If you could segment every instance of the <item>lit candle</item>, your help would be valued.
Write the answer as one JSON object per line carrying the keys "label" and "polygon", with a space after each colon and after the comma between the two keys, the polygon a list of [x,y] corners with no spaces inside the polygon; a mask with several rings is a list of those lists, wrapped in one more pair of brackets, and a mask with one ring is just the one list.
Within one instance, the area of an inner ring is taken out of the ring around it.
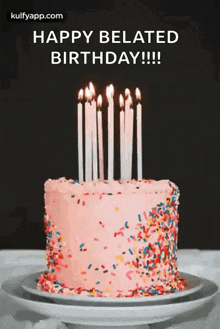
{"label": "lit candle", "polygon": [[126,119],[129,119],[127,118],[128,114],[128,110],[130,109],[131,101],[130,91],[127,87],[125,90],[125,128],[126,126]]}
{"label": "lit candle", "polygon": [[129,113],[128,118],[129,123],[128,124],[128,180],[131,180],[132,176],[132,164],[133,146],[133,125],[134,119],[133,121],[134,115],[134,110],[132,109],[130,109],[128,113]]}
{"label": "lit candle", "polygon": [[127,98],[125,101],[125,134],[124,141],[125,139],[124,154],[124,164],[125,176],[125,180],[129,180],[129,148],[129,125],[131,124],[129,118],[130,108],[132,101],[129,89],[126,89],[125,92],[125,96],[126,94]]}
{"label": "lit candle", "polygon": [[79,92],[78,97],[79,103],[77,104],[78,114],[78,166],[79,182],[83,181],[83,139],[82,126],[83,128],[82,121],[83,120],[82,113],[82,109],[83,109],[81,101],[83,97],[83,90],[82,88]]}
{"label": "lit candle", "polygon": [[131,180],[132,172],[132,159],[133,139],[133,122],[134,110],[132,109],[130,109],[130,107],[132,103],[132,99],[130,93],[131,92],[127,89],[125,92],[126,95],[127,93],[126,105],[126,109],[127,111],[125,115],[126,116],[125,121],[128,123],[125,123],[125,132],[126,148],[125,152],[126,160],[125,158],[126,168],[126,180]]}
{"label": "lit candle", "polygon": [[125,136],[124,125],[125,113],[123,110],[124,104],[124,100],[122,95],[120,95],[119,99],[120,109],[121,107],[120,116],[120,159],[121,177],[121,181],[124,182],[125,180],[124,162],[124,152],[125,154],[124,146],[125,148],[124,141]]}
{"label": "lit candle", "polygon": [[92,122],[91,107],[90,103],[91,99],[91,93],[88,87],[87,86],[85,92],[86,100],[87,100],[85,104],[85,146],[86,150],[85,159],[85,180],[88,181],[92,180]]}
{"label": "lit candle", "polygon": [[138,99],[137,110],[137,175],[138,180],[142,180],[142,106],[140,103],[141,96],[140,91],[137,87],[136,89],[136,98]]}
{"label": "lit candle", "polygon": [[97,114],[98,118],[98,137],[99,155],[99,177],[102,182],[104,179],[104,165],[103,148],[103,137],[102,120],[102,113],[100,109],[101,109],[102,101],[102,97],[103,96],[99,95],[97,101],[98,110]]}
{"label": "lit candle", "polygon": [[97,150],[97,121],[96,106],[96,102],[94,98],[95,96],[95,90],[93,85],[90,81],[89,87],[91,94],[92,99],[91,106],[92,114],[93,118],[92,129],[92,147],[93,161],[92,159],[93,165],[93,179],[96,183],[98,176],[98,169]]}
{"label": "lit candle", "polygon": [[113,100],[114,88],[112,84],[111,85],[107,87],[106,91],[109,105],[108,106],[108,179],[109,183],[113,180],[114,172],[114,156],[113,158],[114,152],[114,102]]}
{"label": "lit candle", "polygon": [[125,105],[125,109],[127,110],[129,108],[130,104],[130,100],[128,99],[129,97],[128,96],[130,95],[130,91],[127,87],[125,90],[125,98],[126,96]]}

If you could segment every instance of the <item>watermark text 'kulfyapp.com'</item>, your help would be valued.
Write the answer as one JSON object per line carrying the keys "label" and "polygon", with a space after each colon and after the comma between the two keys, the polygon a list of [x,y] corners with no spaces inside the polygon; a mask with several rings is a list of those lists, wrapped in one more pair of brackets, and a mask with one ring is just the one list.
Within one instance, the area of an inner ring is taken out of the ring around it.
{"label": "watermark text 'kulfyapp.com'", "polygon": [[9,12],[7,15],[9,21],[17,21],[15,20],[24,21],[38,21],[36,20],[42,21],[59,20],[63,20],[65,19],[65,15],[60,13],[31,13],[21,12],[17,13]]}

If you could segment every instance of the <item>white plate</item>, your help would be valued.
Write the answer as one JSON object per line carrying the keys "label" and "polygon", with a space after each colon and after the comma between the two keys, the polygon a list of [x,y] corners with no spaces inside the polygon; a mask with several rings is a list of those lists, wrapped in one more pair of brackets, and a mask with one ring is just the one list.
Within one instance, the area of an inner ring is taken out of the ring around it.
{"label": "white plate", "polygon": [[217,284],[205,279],[201,279],[202,289],[194,294],[173,300],[170,300],[169,304],[151,303],[146,301],[145,305],[141,304],[132,305],[132,299],[134,298],[129,299],[131,303],[129,304],[118,306],[111,305],[101,306],[95,304],[87,306],[81,305],[76,305],[54,304],[53,300],[30,294],[21,287],[25,277],[22,275],[12,278],[11,278],[3,283],[2,287],[10,300],[19,304],[23,307],[32,311],[51,317],[59,318],[59,320],[67,323],[71,323],[83,325],[100,326],[124,326],[139,325],[164,321],[172,318],[186,312],[194,310],[201,307],[207,302],[213,298],[218,290]]}
{"label": "white plate", "polygon": [[130,298],[126,297],[116,298],[98,297],[94,297],[75,295],[67,295],[51,293],[37,290],[37,283],[34,278],[38,278],[42,272],[37,272],[26,276],[23,281],[22,286],[25,290],[35,295],[52,299],[56,302],[66,301],[71,302],[84,302],[93,304],[95,302],[104,303],[102,302],[109,303],[118,303],[116,304],[135,302],[142,303],[146,301],[148,302],[153,301],[159,301],[170,300],[170,299],[182,297],[187,295],[192,294],[198,291],[202,288],[201,280],[197,277],[186,273],[178,273],[182,276],[187,280],[189,288],[181,291],[177,291],[174,293],[163,295],[158,295],[143,297],[134,297]]}

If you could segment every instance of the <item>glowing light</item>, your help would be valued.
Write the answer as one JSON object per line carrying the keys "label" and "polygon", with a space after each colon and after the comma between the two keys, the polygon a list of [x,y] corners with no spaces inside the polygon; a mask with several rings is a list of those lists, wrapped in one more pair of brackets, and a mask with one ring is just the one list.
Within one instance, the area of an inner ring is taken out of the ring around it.
{"label": "glowing light", "polygon": [[89,84],[89,88],[91,93],[91,97],[94,97],[95,95],[95,90],[93,85],[91,81]]}
{"label": "glowing light", "polygon": [[120,93],[119,100],[120,108],[123,108],[124,106],[124,99],[122,95]]}
{"label": "glowing light", "polygon": [[86,86],[85,92],[85,96],[87,100],[87,101],[91,101],[91,97],[92,99],[91,95],[92,97],[90,89],[87,87]]}
{"label": "glowing light", "polygon": [[97,106],[100,108],[102,105],[102,97],[100,94],[97,99]]}
{"label": "glowing light", "polygon": [[127,87],[125,90],[125,95],[127,98],[130,94],[130,91]]}
{"label": "glowing light", "polygon": [[136,96],[137,99],[140,100],[141,100],[141,94],[139,88],[136,88],[135,92]]}
{"label": "glowing light", "polygon": [[114,88],[112,84],[109,86],[109,88],[111,97],[113,97],[114,93]]}
{"label": "glowing light", "polygon": [[83,96],[83,89],[81,89],[78,94],[78,100],[82,100]]}
{"label": "glowing light", "polygon": [[114,93],[114,88],[112,84],[108,86],[107,85],[106,91],[106,95],[108,99],[111,97],[113,97]]}
{"label": "glowing light", "polygon": [[128,99],[130,103],[131,106],[133,102],[132,103],[132,98],[130,94],[128,95]]}

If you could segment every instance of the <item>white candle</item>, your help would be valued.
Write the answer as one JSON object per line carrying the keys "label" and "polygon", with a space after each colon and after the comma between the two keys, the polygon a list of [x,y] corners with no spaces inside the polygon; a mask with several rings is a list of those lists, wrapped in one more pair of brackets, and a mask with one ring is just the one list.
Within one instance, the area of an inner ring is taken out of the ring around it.
{"label": "white candle", "polygon": [[96,181],[97,181],[98,175],[98,167],[97,150],[97,119],[96,104],[95,100],[92,101],[93,119],[93,127],[92,131],[93,137],[93,180]]}
{"label": "white candle", "polygon": [[140,103],[141,96],[140,91],[137,87],[136,90],[136,96],[139,102],[137,105],[137,177],[138,180],[142,180],[142,141],[142,106]]}
{"label": "white candle", "polygon": [[90,90],[86,87],[85,93],[87,101],[86,100],[85,107],[85,146],[86,150],[85,159],[85,180],[88,181],[92,180],[92,122],[91,107],[90,102],[91,98],[91,94]]}
{"label": "white candle", "polygon": [[134,110],[132,109],[130,109],[128,113],[129,113],[128,116],[128,178],[126,179],[131,180],[132,176],[132,164],[133,146],[133,124]]}
{"label": "white candle", "polygon": [[108,107],[108,179],[109,183],[113,180],[114,174],[114,103],[113,99],[114,89],[113,85],[111,84],[107,89],[106,91],[109,104]]}
{"label": "white candle", "polygon": [[130,107],[129,108],[130,104],[130,98],[129,100],[130,91],[127,87],[125,90],[125,98],[126,96],[125,105],[125,110],[128,110]]}
{"label": "white candle", "polygon": [[129,180],[129,170],[130,172],[129,165],[129,127],[130,123],[129,119],[130,107],[132,103],[132,99],[131,98],[129,89],[126,89],[125,92],[125,96],[126,94],[127,98],[125,101],[125,143],[124,141],[125,145],[124,150],[125,150],[124,161],[125,179],[125,180]]}
{"label": "white candle", "polygon": [[97,113],[98,119],[98,137],[99,155],[99,177],[102,182],[104,179],[104,165],[103,148],[103,137],[102,120],[102,113],[100,109],[101,109],[102,102],[102,98],[101,95],[99,95],[97,101],[97,105],[99,109]]}
{"label": "white candle", "polygon": [[83,109],[81,101],[83,97],[83,90],[81,89],[78,96],[79,102],[77,105],[78,113],[78,166],[79,182],[83,181],[83,134],[82,129],[83,125],[82,123],[83,119],[82,114],[82,109]]}
{"label": "white candle", "polygon": [[93,85],[90,81],[89,88],[90,88],[91,96],[93,99],[91,103],[92,117],[92,147],[93,161],[92,159],[93,165],[93,179],[96,183],[98,176],[98,168],[97,149],[97,120],[96,105],[96,101],[94,100],[95,94],[95,90]]}
{"label": "white candle", "polygon": [[130,109],[131,101],[130,91],[127,87],[125,90],[125,98],[126,96],[125,103],[125,128],[126,126],[126,120],[128,120],[128,110]]}
{"label": "white candle", "polygon": [[120,159],[121,177],[121,181],[124,182],[125,180],[124,162],[125,158],[124,159],[125,152],[124,148],[125,146],[124,142],[125,136],[125,122],[124,124],[125,117],[125,113],[123,110],[124,104],[124,100],[122,95],[120,95],[119,99],[119,103],[121,108],[120,115]]}
{"label": "white candle", "polygon": [[[131,108],[132,101],[129,89],[125,89],[125,93],[127,96],[127,98],[125,102],[125,164],[126,180],[130,180],[130,169],[129,156],[129,152],[131,152],[131,142],[129,134],[131,134],[131,130],[130,132],[131,126],[131,119],[130,114],[131,116],[130,110],[130,106]],[[127,93],[126,91],[127,90]]]}

